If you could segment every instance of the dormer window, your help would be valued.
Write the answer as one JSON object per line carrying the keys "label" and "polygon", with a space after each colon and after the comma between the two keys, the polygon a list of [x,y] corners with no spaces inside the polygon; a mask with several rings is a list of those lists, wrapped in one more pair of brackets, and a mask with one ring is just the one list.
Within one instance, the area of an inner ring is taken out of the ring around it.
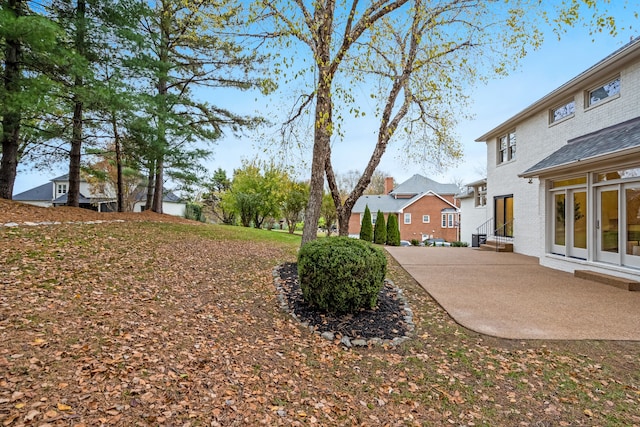
{"label": "dormer window", "polygon": [[58,184],[57,187],[57,193],[58,195],[62,195],[67,193],[67,184]]}

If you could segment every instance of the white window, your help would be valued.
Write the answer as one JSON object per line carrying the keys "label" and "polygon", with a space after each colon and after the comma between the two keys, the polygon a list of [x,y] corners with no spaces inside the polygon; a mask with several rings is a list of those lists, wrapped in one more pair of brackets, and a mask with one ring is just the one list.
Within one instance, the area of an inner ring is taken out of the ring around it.
{"label": "white window", "polygon": [[515,159],[516,155],[516,137],[515,130],[509,133],[498,138],[498,163],[502,163],[510,161]]}
{"label": "white window", "polygon": [[442,216],[441,228],[454,228],[455,224],[454,217],[455,214],[451,213],[443,213]]}
{"label": "white window", "polygon": [[575,112],[575,100],[570,100],[572,101],[566,103],[551,110],[550,115],[550,123],[554,123],[568,117],[574,116]]}
{"label": "white window", "polygon": [[586,106],[591,106],[601,102],[608,98],[612,97],[620,93],[620,77],[617,77],[609,82],[594,89],[589,91],[587,100],[589,104]]}
{"label": "white window", "polygon": [[475,186],[474,189],[474,194],[475,206],[478,207],[482,207],[486,205],[486,197],[487,189],[486,184],[480,184],[482,185]]}
{"label": "white window", "polygon": [[422,220],[423,223],[430,223],[430,216],[428,215],[423,215]]}
{"label": "white window", "polygon": [[66,194],[67,190],[67,185],[65,184],[58,184],[57,189],[57,193],[60,194]]}
{"label": "white window", "polygon": [[411,213],[405,213],[404,216],[404,224],[411,224]]}

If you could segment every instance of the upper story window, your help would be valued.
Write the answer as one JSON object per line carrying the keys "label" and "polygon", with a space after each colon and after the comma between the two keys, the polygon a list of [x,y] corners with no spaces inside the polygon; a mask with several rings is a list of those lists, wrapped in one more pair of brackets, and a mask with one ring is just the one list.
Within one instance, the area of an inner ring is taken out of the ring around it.
{"label": "upper story window", "polygon": [[588,98],[587,96],[588,106],[592,106],[601,102],[609,98],[619,95],[620,91],[620,77],[616,77],[616,78],[588,92]]}
{"label": "upper story window", "polygon": [[498,145],[499,149],[498,158],[498,163],[502,163],[510,161],[515,159],[516,155],[516,137],[515,130],[509,133],[498,138]]}
{"label": "upper story window", "polygon": [[425,223],[430,223],[430,215],[423,215],[422,222]]}
{"label": "upper story window", "polygon": [[550,111],[550,123],[554,123],[571,116],[575,115],[575,100],[571,100],[571,101],[564,104],[555,108]]}
{"label": "upper story window", "polygon": [[405,213],[404,216],[404,224],[411,224],[411,213]]}
{"label": "upper story window", "polygon": [[486,184],[482,184],[474,187],[474,205],[477,207],[481,207],[486,205],[486,197],[487,189]]}
{"label": "upper story window", "polygon": [[65,184],[58,184],[57,187],[57,193],[62,195],[67,193],[67,185]]}

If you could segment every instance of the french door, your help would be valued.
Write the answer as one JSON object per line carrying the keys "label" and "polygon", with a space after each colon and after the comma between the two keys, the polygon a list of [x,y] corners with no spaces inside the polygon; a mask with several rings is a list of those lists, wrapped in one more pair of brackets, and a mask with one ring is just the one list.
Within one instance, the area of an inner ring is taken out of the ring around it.
{"label": "french door", "polygon": [[494,199],[494,207],[495,217],[494,228],[496,236],[507,237],[513,237],[513,226],[514,212],[513,195],[508,195],[504,196],[496,196]]}
{"label": "french door", "polygon": [[620,217],[619,186],[613,187],[601,187],[596,190],[597,215],[596,222],[596,260],[611,263],[620,264]]}
{"label": "french door", "polygon": [[587,192],[583,189],[576,189],[557,192],[553,194],[553,206],[552,249],[552,253],[583,259],[587,259],[587,226],[588,222],[587,207]]}

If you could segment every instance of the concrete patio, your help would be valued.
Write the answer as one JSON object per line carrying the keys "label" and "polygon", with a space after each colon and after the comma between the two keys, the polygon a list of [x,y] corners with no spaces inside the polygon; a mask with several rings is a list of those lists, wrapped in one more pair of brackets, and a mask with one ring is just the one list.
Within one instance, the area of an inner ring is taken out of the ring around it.
{"label": "concrete patio", "polygon": [[388,251],[419,284],[461,325],[479,333],[510,339],[609,340],[629,340],[640,341],[640,292],[632,292],[588,280],[575,278],[573,274],[542,267],[538,263],[538,259],[518,254],[481,251],[470,248],[440,247],[385,247]]}

